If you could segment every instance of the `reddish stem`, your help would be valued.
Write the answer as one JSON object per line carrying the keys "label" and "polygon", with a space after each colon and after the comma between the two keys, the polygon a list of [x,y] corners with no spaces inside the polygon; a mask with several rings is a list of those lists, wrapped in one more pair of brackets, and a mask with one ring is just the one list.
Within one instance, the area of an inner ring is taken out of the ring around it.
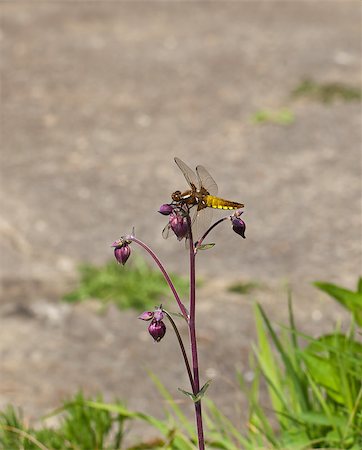
{"label": "reddish stem", "polygon": [[174,295],[182,314],[187,322],[189,322],[189,318],[188,313],[179,296],[168,274],[163,265],[154,252],[145,243],[133,236],[127,237],[127,238],[127,239],[136,243],[145,249],[150,255],[154,260],[160,269],[165,279]]}
{"label": "reddish stem", "polygon": [[[196,328],[196,301],[195,256],[196,256],[193,241],[190,216],[187,216],[189,230],[190,268],[190,317],[189,321],[190,339],[192,357],[193,375],[194,382],[193,389],[194,396],[198,394],[200,389],[200,384],[197,347]],[[202,416],[201,399],[195,403],[195,412],[197,429],[199,450],[204,450],[205,446]]]}

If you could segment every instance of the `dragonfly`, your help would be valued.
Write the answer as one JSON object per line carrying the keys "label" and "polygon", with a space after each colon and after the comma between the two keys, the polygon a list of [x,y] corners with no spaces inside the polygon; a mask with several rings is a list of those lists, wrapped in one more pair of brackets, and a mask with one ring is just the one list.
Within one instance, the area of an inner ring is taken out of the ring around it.
{"label": "dragonfly", "polygon": [[[177,165],[183,174],[189,186],[188,190],[184,191],[176,190],[171,196],[174,205],[180,206],[180,210],[186,210],[190,214],[192,229],[192,233],[194,237],[201,238],[202,235],[211,224],[213,209],[230,210],[235,210],[245,207],[242,203],[228,200],[218,197],[218,186],[208,171],[201,165],[196,166],[196,173],[186,164],[176,156],[174,159]],[[169,227],[166,226],[162,234],[165,239],[169,236]]]}

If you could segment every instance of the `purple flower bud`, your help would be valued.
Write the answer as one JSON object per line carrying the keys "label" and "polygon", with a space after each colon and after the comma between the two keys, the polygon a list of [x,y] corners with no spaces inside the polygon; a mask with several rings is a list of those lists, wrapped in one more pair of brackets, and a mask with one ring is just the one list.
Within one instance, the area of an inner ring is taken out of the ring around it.
{"label": "purple flower bud", "polygon": [[124,244],[124,240],[125,239],[121,238],[115,241],[114,242],[111,246],[112,247],[120,247]]}
{"label": "purple flower bud", "polygon": [[152,319],[154,316],[154,312],[148,311],[143,312],[139,317],[138,315],[138,319],[145,320],[143,321],[148,321]]}
{"label": "purple flower bud", "polygon": [[163,320],[164,316],[164,314],[161,308],[162,307],[158,308],[154,311],[153,317],[155,321],[159,322]]}
{"label": "purple flower bud", "polygon": [[238,218],[245,212],[241,209],[238,209],[234,211],[233,216],[237,218]]}
{"label": "purple flower bud", "polygon": [[238,218],[233,218],[232,221],[232,227],[235,233],[239,234],[241,236],[245,239],[245,233],[246,225],[244,221],[242,219]]}
{"label": "purple flower bud", "polygon": [[131,249],[129,245],[125,243],[122,246],[118,247],[115,248],[114,253],[116,259],[120,264],[125,265],[125,264],[129,257],[131,253]]}
{"label": "purple flower bud", "polygon": [[155,342],[159,342],[164,336],[166,332],[166,327],[163,321],[157,321],[153,319],[148,328],[148,330]]}
{"label": "purple flower bud", "polygon": [[181,214],[177,214],[173,213],[174,214],[170,215],[169,222],[171,228],[177,237],[178,240],[181,240],[187,236],[188,232],[188,226],[186,217],[182,216]]}
{"label": "purple flower bud", "polygon": [[158,212],[162,214],[163,215],[169,215],[173,212],[174,208],[175,207],[169,204],[162,204]]}

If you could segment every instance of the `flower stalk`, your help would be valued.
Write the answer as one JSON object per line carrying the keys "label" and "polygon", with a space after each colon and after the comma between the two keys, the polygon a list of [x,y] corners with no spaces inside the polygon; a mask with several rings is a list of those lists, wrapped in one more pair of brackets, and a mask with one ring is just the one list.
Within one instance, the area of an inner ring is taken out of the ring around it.
{"label": "flower stalk", "polygon": [[[195,396],[199,393],[200,389],[199,367],[198,362],[197,340],[196,333],[196,253],[193,241],[191,222],[190,216],[188,214],[187,218],[189,238],[190,281],[190,318],[189,323],[190,341],[192,358],[193,372],[193,377],[194,381],[193,386],[193,393]],[[197,430],[199,447],[200,450],[204,450],[205,446],[202,416],[201,399],[195,402],[195,413]]]}
{"label": "flower stalk", "polygon": [[153,259],[159,268],[162,273],[172,292],[179,307],[182,314],[187,322],[189,321],[189,317],[188,313],[179,296],[176,290],[172,281],[163,265],[157,256],[152,250],[151,248],[147,246],[144,242],[136,238],[136,237],[132,235],[126,238],[136,243],[146,250]]}
{"label": "flower stalk", "polygon": [[[202,179],[208,183],[210,191],[217,187],[210,174],[201,165],[196,168],[197,175],[185,164],[179,158],[175,158],[176,163],[183,173],[191,189],[185,192],[175,191],[171,196],[172,202],[161,205],[159,213],[168,217],[168,221],[161,234],[166,240],[172,232],[179,241],[186,240],[189,251],[189,272],[190,276],[189,307],[189,312],[182,302],[165,268],[153,250],[141,240],[135,237],[134,233],[122,237],[113,244],[116,259],[120,264],[125,265],[131,253],[130,243],[134,242],[143,248],[152,258],[159,268],[172,292],[182,315],[188,325],[191,357],[188,357],[183,341],[176,324],[171,315],[161,305],[153,311],[146,311],[140,315],[139,319],[150,322],[148,330],[155,342],[159,343],[166,334],[166,326],[163,320],[166,315],[174,331],[184,360],[191,387],[192,393],[179,389],[194,401],[194,406],[199,450],[205,450],[205,442],[203,425],[201,400],[211,382],[209,380],[200,390],[200,377],[197,342],[196,325],[196,256],[199,250],[211,249],[215,244],[202,244],[205,239],[214,228],[227,219],[231,221],[233,231],[245,239],[245,222],[241,219],[243,203],[231,202],[209,195],[208,189],[202,185]],[[198,240],[194,243],[194,239],[192,227],[196,216],[191,220],[190,211],[193,207],[197,208],[197,214],[201,213],[203,208],[210,207],[233,210],[233,214],[220,219],[210,226],[202,236],[197,236]]]}

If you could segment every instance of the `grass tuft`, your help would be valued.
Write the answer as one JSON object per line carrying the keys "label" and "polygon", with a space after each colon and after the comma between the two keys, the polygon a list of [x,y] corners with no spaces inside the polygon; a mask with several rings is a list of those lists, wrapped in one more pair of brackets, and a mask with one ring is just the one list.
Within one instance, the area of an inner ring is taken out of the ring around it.
{"label": "grass tuft", "polygon": [[251,116],[251,122],[254,124],[263,124],[267,123],[286,126],[294,123],[295,119],[293,112],[286,108],[275,110],[268,110],[264,109],[256,112]]}
{"label": "grass tuft", "polygon": [[347,102],[356,101],[360,101],[362,97],[361,89],[356,87],[337,82],[325,83],[318,83],[310,79],[304,79],[292,92],[292,97],[299,98],[307,98],[324,103],[332,103],[333,101],[340,100]]}
{"label": "grass tuft", "polygon": [[252,291],[260,287],[260,284],[256,282],[236,282],[228,287],[228,291],[230,292],[237,293],[243,295],[248,294]]}
{"label": "grass tuft", "polygon": [[[153,269],[145,262],[139,258],[135,258],[125,267],[117,264],[113,261],[99,267],[88,264],[81,265],[79,269],[80,273],[80,279],[79,284],[75,290],[64,296],[65,300],[71,302],[83,301],[91,298],[98,299],[105,304],[113,302],[121,309],[144,309],[152,307],[161,302],[163,298],[169,295],[169,289],[161,273]],[[176,288],[181,296],[186,295],[188,290],[188,282],[182,277],[172,274],[171,276]]]}

